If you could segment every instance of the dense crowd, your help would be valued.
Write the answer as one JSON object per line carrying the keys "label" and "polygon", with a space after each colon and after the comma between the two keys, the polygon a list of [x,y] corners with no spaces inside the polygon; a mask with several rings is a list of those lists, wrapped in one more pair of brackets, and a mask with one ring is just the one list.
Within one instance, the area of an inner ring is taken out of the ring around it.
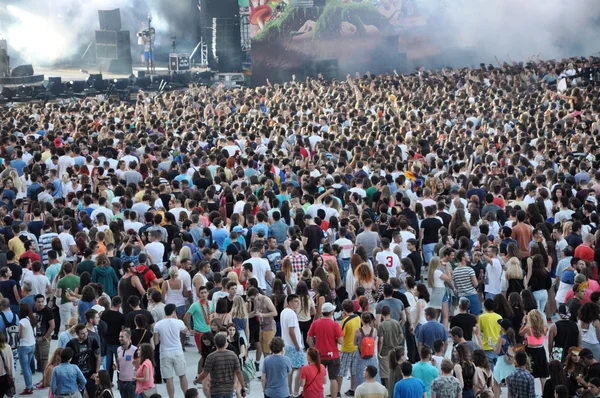
{"label": "dense crowd", "polygon": [[[597,138],[600,130],[600,94],[589,78],[596,59],[574,59],[460,69],[358,76],[341,81],[324,81],[321,77],[256,88],[191,87],[183,92],[139,93],[136,105],[88,98],[65,103],[30,104],[0,109],[0,179],[3,185],[0,209],[0,396],[14,396],[14,377],[22,372],[26,395],[48,387],[50,397],[146,397],[156,396],[156,385],[165,382],[169,396],[243,397],[251,380],[259,377],[265,398],[338,396],[412,398],[499,397],[503,389],[512,398],[536,397],[536,378],[544,398],[593,397],[600,395],[600,287],[598,283],[600,173]],[[197,388],[189,388],[185,367],[197,366]],[[185,350],[199,352],[197,364],[186,364]],[[50,352],[52,338],[59,346]]]}

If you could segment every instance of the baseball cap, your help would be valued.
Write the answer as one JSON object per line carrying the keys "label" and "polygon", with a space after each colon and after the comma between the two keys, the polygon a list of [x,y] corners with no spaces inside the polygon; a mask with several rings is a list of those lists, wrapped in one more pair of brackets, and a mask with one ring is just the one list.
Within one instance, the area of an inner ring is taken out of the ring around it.
{"label": "baseball cap", "polygon": [[561,282],[568,284],[574,284],[574,279],[575,275],[574,271],[570,270],[567,270],[563,272],[561,276]]}
{"label": "baseball cap", "polygon": [[90,309],[92,309],[98,312],[99,313],[106,311],[104,310],[106,309],[102,306],[97,304],[95,305]]}
{"label": "baseball cap", "polygon": [[241,233],[243,232],[243,228],[240,226],[238,225],[234,227],[232,231],[237,233]]}
{"label": "baseball cap", "polygon": [[594,356],[593,352],[589,349],[588,348],[584,348],[580,351],[579,356],[582,358],[586,358],[590,359],[594,357]]}
{"label": "baseball cap", "polygon": [[334,312],[336,307],[332,304],[327,302],[322,306],[322,313],[329,313]]}
{"label": "baseball cap", "polygon": [[511,328],[513,328],[512,322],[508,319],[501,319],[497,321],[500,326],[505,330],[507,330]]}

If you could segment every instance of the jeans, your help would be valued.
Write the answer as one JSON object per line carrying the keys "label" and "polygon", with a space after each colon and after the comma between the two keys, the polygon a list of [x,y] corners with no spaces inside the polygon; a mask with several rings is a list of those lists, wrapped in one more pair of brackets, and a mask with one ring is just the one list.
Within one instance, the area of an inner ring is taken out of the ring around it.
{"label": "jeans", "polygon": [[347,271],[348,271],[350,264],[350,258],[342,258],[341,260],[340,258],[340,263],[341,267],[340,272],[343,284],[345,284],[346,280]]}
{"label": "jeans", "polygon": [[134,381],[118,381],[118,389],[122,398],[135,398],[136,396],[135,389],[136,391],[136,382]]}
{"label": "jeans", "polygon": [[427,244],[423,244],[422,251],[423,249],[423,256],[425,264],[428,264],[434,254],[434,250],[436,243],[431,243]]}
{"label": "jeans", "polygon": [[497,353],[493,350],[485,350],[486,358],[487,356],[489,363],[490,361],[491,369],[493,372],[496,363],[498,359],[498,357]]}
{"label": "jeans", "polygon": [[465,296],[461,296],[467,298],[470,302],[469,309],[471,313],[472,314],[478,316],[480,313],[480,306],[479,299],[477,294],[472,294],[474,295]]}
{"label": "jeans", "polygon": [[107,345],[106,356],[106,370],[108,370],[110,379],[112,383],[114,372],[113,367],[113,363],[115,363],[115,359],[119,345]]}
{"label": "jeans", "polygon": [[18,350],[19,354],[19,362],[22,370],[26,388],[30,389],[33,388],[32,375],[31,366],[31,362],[33,359],[35,350],[35,346],[20,346]]}
{"label": "jeans", "polygon": [[496,295],[497,294],[489,293],[485,293],[485,299],[491,299],[493,300]]}
{"label": "jeans", "polygon": [[534,297],[535,297],[538,308],[539,311],[543,313],[544,311],[545,306],[548,300],[548,292],[545,290],[538,290],[533,292]]}

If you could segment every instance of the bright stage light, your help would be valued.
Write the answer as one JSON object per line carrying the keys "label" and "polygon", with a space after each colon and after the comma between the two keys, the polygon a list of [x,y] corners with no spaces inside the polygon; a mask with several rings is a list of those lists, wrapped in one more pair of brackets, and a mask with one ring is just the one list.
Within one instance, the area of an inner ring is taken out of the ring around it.
{"label": "bright stage light", "polygon": [[67,51],[65,38],[70,34],[57,25],[56,21],[53,22],[46,19],[14,6],[8,4],[7,11],[13,15],[19,22],[12,24],[7,30],[6,37],[12,47],[24,58],[30,62],[38,64],[51,63],[65,57]]}

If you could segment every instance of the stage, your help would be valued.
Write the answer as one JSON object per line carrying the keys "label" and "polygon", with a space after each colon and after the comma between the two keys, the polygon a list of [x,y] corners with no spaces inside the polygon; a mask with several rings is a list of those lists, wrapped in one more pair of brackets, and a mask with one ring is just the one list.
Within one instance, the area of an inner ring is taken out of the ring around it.
{"label": "stage", "polygon": [[[58,67],[54,68],[48,67],[34,67],[35,74],[43,74],[46,81],[50,77],[60,77],[64,82],[69,81],[86,80],[90,74],[102,74],[104,79],[114,79],[129,78],[129,75],[125,74],[116,74],[104,72],[94,65],[88,65],[80,68],[72,67]],[[166,65],[155,68],[157,75],[162,75],[169,74],[168,68]],[[138,75],[138,71],[146,71],[146,67],[140,67],[133,67],[133,73],[136,78]]]}

